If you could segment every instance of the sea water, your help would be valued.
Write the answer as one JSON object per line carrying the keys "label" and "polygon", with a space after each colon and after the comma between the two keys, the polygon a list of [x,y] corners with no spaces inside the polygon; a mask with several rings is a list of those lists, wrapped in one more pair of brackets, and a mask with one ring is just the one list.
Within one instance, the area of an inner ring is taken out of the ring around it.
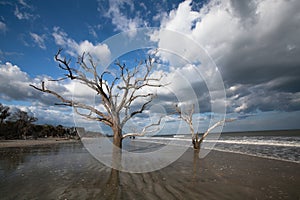
{"label": "sea water", "polygon": [[[280,133],[272,134],[272,132],[266,133],[255,134],[235,133],[228,134],[224,133],[217,139],[209,139],[204,140],[203,144],[204,148],[211,145],[213,150],[243,154],[254,156],[286,161],[300,163],[300,137],[298,134],[294,135],[289,135],[286,131]],[[149,137],[137,138],[137,140],[145,142],[150,142],[162,144],[168,144],[172,143],[172,145],[191,146],[191,135],[176,135],[178,136],[156,137]]]}

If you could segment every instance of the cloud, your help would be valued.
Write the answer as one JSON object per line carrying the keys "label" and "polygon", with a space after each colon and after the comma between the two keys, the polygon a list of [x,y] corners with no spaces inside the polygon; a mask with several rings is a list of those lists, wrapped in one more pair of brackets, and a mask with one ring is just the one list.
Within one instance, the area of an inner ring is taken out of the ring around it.
{"label": "cloud", "polygon": [[19,0],[18,3],[19,1],[19,5],[20,3],[23,7],[33,9],[31,8],[33,7],[28,4],[23,0]]}
{"label": "cloud", "polygon": [[78,54],[80,55],[86,52],[90,53],[93,57],[97,58],[100,60],[102,60],[107,63],[109,61],[110,57],[110,51],[107,45],[105,44],[100,44],[94,45],[90,42],[86,40],[80,42],[76,50],[77,50]]}
{"label": "cloud", "polygon": [[[55,102],[60,102],[56,98],[51,95],[42,93],[36,90],[29,86],[31,84],[36,85],[40,85],[43,80],[47,88],[54,90],[63,95],[68,99],[72,99],[74,87],[71,86],[70,83],[66,82],[48,81],[54,79],[47,76],[40,76],[33,78],[29,77],[27,73],[22,71],[19,67],[8,62],[5,63],[0,65],[0,92],[1,90],[0,98],[9,101],[14,101],[12,100],[21,101],[27,101],[38,102],[44,105],[54,105]],[[83,88],[82,91],[85,91],[84,94],[92,93],[88,88]],[[76,85],[76,90],[82,88]],[[78,96],[74,96],[75,99]]]}
{"label": "cloud", "polygon": [[0,21],[0,32],[5,33],[7,31],[7,27],[5,23]]}
{"label": "cloud", "polygon": [[[40,76],[32,78],[25,72],[24,72],[16,65],[15,65],[8,62],[4,64],[0,64],[0,99],[4,100],[7,102],[14,102],[16,107],[27,112],[34,113],[35,116],[39,118],[39,123],[45,123],[58,124],[71,125],[73,124],[72,115],[72,109],[64,106],[55,106],[55,103],[59,103],[60,101],[52,95],[40,92],[29,86],[31,84],[39,86],[43,80],[45,83],[45,87],[59,93],[67,99],[73,99],[82,102],[82,103],[93,104],[92,100],[96,94],[89,88],[79,83],[64,81],[66,82],[48,81],[53,78],[46,76]],[[31,105],[27,106],[21,105],[17,105],[16,102],[30,102]],[[87,122],[82,119],[77,119],[84,124],[90,124]]]}
{"label": "cloud", "polygon": [[190,30],[195,20],[199,19],[200,15],[197,11],[192,11],[191,6],[191,0],[187,0],[180,4],[176,10],[172,10],[162,21],[160,25],[167,29],[181,32],[182,33],[190,33]]}
{"label": "cloud", "polygon": [[[175,104],[179,103],[183,103],[191,105],[195,103],[196,109],[195,107],[196,112],[199,112],[199,109],[202,113],[207,112],[211,112],[211,96],[204,81],[199,74],[199,72],[195,66],[187,63],[181,68],[170,67],[169,71],[164,71],[164,68],[161,66],[154,66],[154,70],[149,78],[156,79],[162,78],[158,83],[166,86],[158,88],[152,87],[146,87],[137,92],[144,94],[153,93],[157,95],[152,104],[155,106],[160,106],[162,111],[168,114],[175,112]],[[140,107],[143,102],[142,100],[135,102],[134,106]],[[156,82],[152,83],[156,85]]]}
{"label": "cloud", "polygon": [[0,62],[1,64],[1,60],[7,59],[8,56],[14,56],[19,57],[25,55],[22,53],[16,52],[12,52],[2,51],[0,48]]}
{"label": "cloud", "polygon": [[63,47],[68,47],[72,50],[76,49],[78,45],[73,39],[68,38],[68,37],[67,33],[66,33],[58,27],[54,27],[53,30],[52,37],[53,35],[56,44]]}
{"label": "cloud", "polygon": [[[3,100],[7,102],[14,102],[10,106],[12,110],[19,109],[31,113],[38,118],[38,124],[51,124],[56,125],[61,124],[65,126],[79,126],[84,127],[89,130],[95,130],[97,131],[102,130],[98,123],[98,122],[87,120],[80,116],[76,115],[73,116],[73,111],[71,107],[61,106],[54,105],[56,103],[60,103],[60,101],[52,95],[40,92],[29,86],[31,84],[38,86],[41,86],[41,81],[45,81],[45,88],[55,91],[67,99],[70,99],[93,106],[103,111],[105,107],[96,105],[96,93],[88,87],[75,81],[70,82],[68,81],[59,82],[55,81],[47,81],[53,78],[46,76],[40,76],[32,78],[25,72],[24,72],[17,66],[8,62],[0,65],[0,100]],[[25,105],[21,105],[25,103]]]}
{"label": "cloud", "polygon": [[254,115],[242,115],[230,114],[226,117],[231,118],[238,118],[238,120],[228,123],[227,122],[225,126],[224,125],[223,132],[234,132],[247,130],[248,131],[274,130],[286,130],[299,129],[299,117],[300,111],[290,112],[272,111],[268,111],[266,112],[259,112]]}
{"label": "cloud", "polygon": [[19,3],[15,5],[14,15],[20,20],[33,20],[40,16],[33,14],[34,8],[34,7],[30,5],[23,0],[19,0],[18,2]]}
{"label": "cloud", "polygon": [[242,20],[249,20],[249,18],[253,18],[253,16],[255,16],[258,2],[252,0],[248,1],[245,1],[231,0],[230,3],[234,14]]}
{"label": "cloud", "polygon": [[28,20],[34,17],[34,15],[27,12],[22,12],[20,11],[18,6],[16,6],[14,13],[15,16],[20,20]]}
{"label": "cloud", "polygon": [[49,106],[49,107],[34,105],[35,106],[30,106],[26,107],[30,112],[34,113],[34,116],[38,118],[38,123],[43,124],[50,124],[57,125],[61,124],[65,126],[74,126],[72,113],[72,109],[70,108],[58,106]]}
{"label": "cloud", "polygon": [[[58,102],[58,100],[52,96],[47,94],[43,95],[41,93],[29,86],[31,84],[37,85],[41,84],[41,80],[47,81],[45,80],[52,79],[50,77],[42,76],[34,78],[30,78],[28,74],[22,71],[19,67],[8,62],[0,65],[0,98],[9,101],[23,101],[38,102],[44,105],[54,105],[55,102]],[[50,82],[46,85],[60,92],[70,93],[68,96],[71,98],[71,94],[64,86],[59,84],[56,82]]]}
{"label": "cloud", "polygon": [[[136,29],[140,26],[144,24],[143,19],[142,21],[138,13],[134,12],[135,10],[135,5],[133,1],[122,0],[118,1],[113,0],[109,0],[109,9],[105,12],[105,16],[111,19],[112,24],[115,25],[116,29],[115,30],[124,32],[124,31],[128,32],[128,36],[133,38],[136,34]],[[98,10],[102,12],[103,10],[101,1],[99,1],[99,6]],[[130,13],[134,13],[133,16],[135,17],[130,17],[129,14],[125,14],[129,12]]]}
{"label": "cloud", "polygon": [[[179,6],[168,13],[161,22],[160,29],[168,29],[182,33],[188,38],[204,47],[216,63],[219,68],[225,84],[227,88],[239,86],[240,88],[229,100],[228,104],[230,112],[251,112],[277,110],[291,111],[300,109],[298,102],[298,98],[300,90],[300,67],[300,41],[299,37],[300,33],[299,14],[300,2],[296,0],[286,1],[264,0],[259,1],[213,0],[204,5],[198,10],[192,9],[192,1],[183,1]],[[158,40],[159,47],[164,48],[164,47],[177,49],[190,48],[191,45],[184,40],[179,40],[170,36],[159,35],[160,31],[151,35]],[[190,52],[187,58],[192,59],[198,52]],[[172,60],[172,57],[166,57]],[[168,46],[165,44],[173,44]]]}
{"label": "cloud", "polygon": [[19,67],[8,62],[0,65],[0,89],[1,93],[0,95],[2,99],[11,100],[21,100],[26,99],[26,97],[30,96],[29,85],[26,84],[30,82],[29,75],[28,77],[27,73],[21,71]]}
{"label": "cloud", "polygon": [[13,113],[19,110],[27,112],[30,116],[34,116],[38,119],[37,123],[40,124],[48,124],[57,125],[62,124],[62,125],[71,127],[75,126],[73,121],[72,110],[72,109],[67,107],[51,106],[46,107],[36,104],[34,104],[29,106],[19,105],[9,105],[10,109],[10,112]]}
{"label": "cloud", "polygon": [[92,25],[87,25],[89,34],[93,36],[94,38],[98,38],[98,36],[97,31],[101,29],[102,26],[99,24],[100,25],[90,26]]}
{"label": "cloud", "polygon": [[30,35],[35,43],[42,49],[46,49],[45,40],[46,36],[45,34],[41,35],[41,36],[35,33],[31,33],[30,31]]}
{"label": "cloud", "polygon": [[89,53],[93,58],[103,65],[106,66],[106,64],[109,64],[111,54],[110,50],[106,44],[101,44],[99,43],[95,45],[90,42],[87,40],[82,41],[78,43],[74,40],[68,37],[68,34],[63,31],[58,27],[54,27],[52,35],[54,38],[56,44],[64,48],[66,48],[66,52],[72,56],[77,57],[78,55],[82,55],[85,51],[85,53]]}
{"label": "cloud", "polygon": [[275,90],[269,88],[273,88],[277,81],[279,85],[280,84],[278,80],[271,81],[266,84],[248,85],[243,85],[243,84],[232,86],[227,90],[228,106],[229,111],[232,112],[243,113],[247,113],[253,111],[271,111],[275,110],[280,111],[291,111],[300,110],[300,92],[291,92]]}

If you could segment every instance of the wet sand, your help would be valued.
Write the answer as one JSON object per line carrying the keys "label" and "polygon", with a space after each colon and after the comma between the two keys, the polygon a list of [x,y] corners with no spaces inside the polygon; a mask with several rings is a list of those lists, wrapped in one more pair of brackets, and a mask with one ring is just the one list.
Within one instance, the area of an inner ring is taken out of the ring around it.
{"label": "wet sand", "polygon": [[238,154],[213,151],[204,159],[194,160],[193,155],[193,150],[190,149],[177,161],[168,167],[156,172],[141,174],[136,174],[120,173],[120,179],[122,184],[119,193],[119,198],[130,199],[300,199],[300,165],[295,163],[286,162],[266,159]]}
{"label": "wet sand", "polygon": [[77,142],[79,141],[74,139],[60,138],[44,138],[42,139],[40,138],[36,140],[29,139],[25,140],[0,140],[0,148],[13,147],[22,147],[38,145],[48,145],[60,143],[68,143]]}
{"label": "wet sand", "polygon": [[300,199],[300,165],[296,163],[267,159],[238,154],[212,151],[203,160],[194,155],[194,151],[190,149],[174,163],[158,171],[148,173],[134,174],[115,171],[101,164],[88,153],[80,143],[58,144],[52,146],[17,148],[0,148],[0,185],[1,199],[150,199],[244,199]]}

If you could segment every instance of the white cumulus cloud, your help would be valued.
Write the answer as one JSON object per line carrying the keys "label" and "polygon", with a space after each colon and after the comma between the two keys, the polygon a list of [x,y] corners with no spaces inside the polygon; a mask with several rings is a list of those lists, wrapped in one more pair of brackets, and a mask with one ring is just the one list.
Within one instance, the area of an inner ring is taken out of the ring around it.
{"label": "white cumulus cloud", "polygon": [[[250,112],[258,110],[268,111],[269,110],[298,110],[299,106],[294,103],[290,105],[294,96],[300,92],[300,78],[295,74],[299,74],[300,54],[300,26],[299,22],[300,18],[300,1],[294,0],[287,1],[265,0],[251,0],[247,1],[227,0],[213,0],[205,4],[198,10],[192,9],[192,1],[183,1],[179,6],[168,13],[161,22],[160,31],[154,32],[152,36],[153,40],[158,42],[159,48],[177,52],[181,56],[190,60],[199,58],[199,53],[196,48],[193,51],[193,46],[197,44],[201,45],[208,53],[216,63],[226,85],[233,88],[239,85],[241,89],[230,100],[232,108],[228,110],[239,112]],[[172,54],[160,54],[166,59],[180,64]],[[165,29],[175,31],[184,35],[181,40],[176,34],[166,34]],[[205,74],[208,68],[203,69],[200,64],[199,66]],[[201,61],[202,67],[207,63]],[[269,98],[276,94],[276,98]],[[282,104],[291,106],[280,106]],[[265,97],[267,94],[272,96]]]}
{"label": "white cumulus cloud", "polygon": [[[128,30],[128,35],[129,37],[133,37],[135,36],[137,32],[137,28],[144,23],[141,19],[137,13],[135,13],[134,17],[129,17],[121,11],[126,7],[126,10],[130,10],[130,12],[134,12],[135,8],[134,7],[134,2],[130,0],[131,1],[125,0],[116,1],[114,0],[110,0],[109,3],[109,8],[105,15],[110,18],[113,25],[115,25],[117,31],[127,32]],[[101,4],[100,0],[98,4]]]}
{"label": "white cumulus cloud", "polygon": [[64,48],[66,48],[66,52],[75,57],[80,56],[84,53],[88,53],[96,60],[101,64],[105,66],[109,63],[111,54],[110,50],[106,44],[95,44],[95,45],[87,40],[82,41],[78,43],[79,42],[77,42],[71,38],[69,38],[67,33],[66,33],[58,27],[54,27],[52,35],[54,38],[56,44]]}
{"label": "white cumulus cloud", "polygon": [[45,40],[46,36],[45,34],[41,35],[39,35],[35,33],[30,33],[30,35],[35,43],[42,49],[46,49]]}

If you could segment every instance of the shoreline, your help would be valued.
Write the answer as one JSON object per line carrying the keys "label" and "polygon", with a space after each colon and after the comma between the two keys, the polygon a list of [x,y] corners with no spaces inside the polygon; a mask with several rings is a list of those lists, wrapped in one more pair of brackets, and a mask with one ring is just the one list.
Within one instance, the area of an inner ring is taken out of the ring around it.
{"label": "shoreline", "polygon": [[[295,164],[300,164],[300,161],[298,160],[292,160],[281,158],[267,156],[254,154],[243,152],[229,150],[225,150],[213,147],[214,148],[200,148],[204,151],[215,151],[227,153],[239,154],[242,155],[251,156],[259,158],[269,159],[274,160],[286,162],[297,163]],[[162,144],[166,144],[164,143],[155,141],[151,141],[143,140],[138,142],[142,142],[149,143]],[[193,149],[193,147],[191,144],[190,148]]]}
{"label": "shoreline", "polygon": [[[191,147],[177,160],[166,167],[156,171],[143,173],[118,172],[116,175],[113,170],[98,161],[78,142],[73,145],[53,145],[41,153],[34,148],[0,149],[3,174],[0,183],[1,190],[5,195],[4,199],[113,199],[149,199],[226,199],[230,200],[247,199],[299,199],[300,193],[298,189],[300,185],[300,177],[299,164],[240,154],[212,150],[207,156],[201,159],[196,155]],[[57,141],[51,138],[53,143],[62,142],[68,142],[68,140]]]}
{"label": "shoreline", "polygon": [[213,149],[210,151],[215,151],[225,153],[229,153],[242,155],[254,157],[258,158],[267,159],[273,160],[275,161],[288,162],[298,164],[300,164],[300,161],[296,161],[285,159],[277,158],[273,157],[269,157],[261,155],[258,155],[246,153],[241,152],[229,151],[218,149]]}
{"label": "shoreline", "polygon": [[19,139],[15,140],[0,140],[0,148],[19,147],[26,147],[42,145],[58,144],[65,143],[72,143],[79,142],[80,140],[64,138],[40,138],[36,140],[31,139],[23,140]]}
{"label": "shoreline", "polygon": [[[14,147],[12,148],[25,147],[38,146],[56,144],[69,143],[73,143],[80,142],[82,141],[77,139],[59,138],[53,138],[49,137],[51,138],[38,138],[37,140],[31,139],[24,140],[20,139],[10,140],[0,140],[0,149],[3,148],[9,148]],[[291,163],[300,164],[300,161],[296,161],[285,159],[276,158],[259,155],[251,154],[240,152],[229,151],[218,149],[206,149],[206,150],[219,152],[226,153],[242,155],[259,158],[268,159],[276,161],[288,162]],[[193,149],[191,145],[190,149]]]}

